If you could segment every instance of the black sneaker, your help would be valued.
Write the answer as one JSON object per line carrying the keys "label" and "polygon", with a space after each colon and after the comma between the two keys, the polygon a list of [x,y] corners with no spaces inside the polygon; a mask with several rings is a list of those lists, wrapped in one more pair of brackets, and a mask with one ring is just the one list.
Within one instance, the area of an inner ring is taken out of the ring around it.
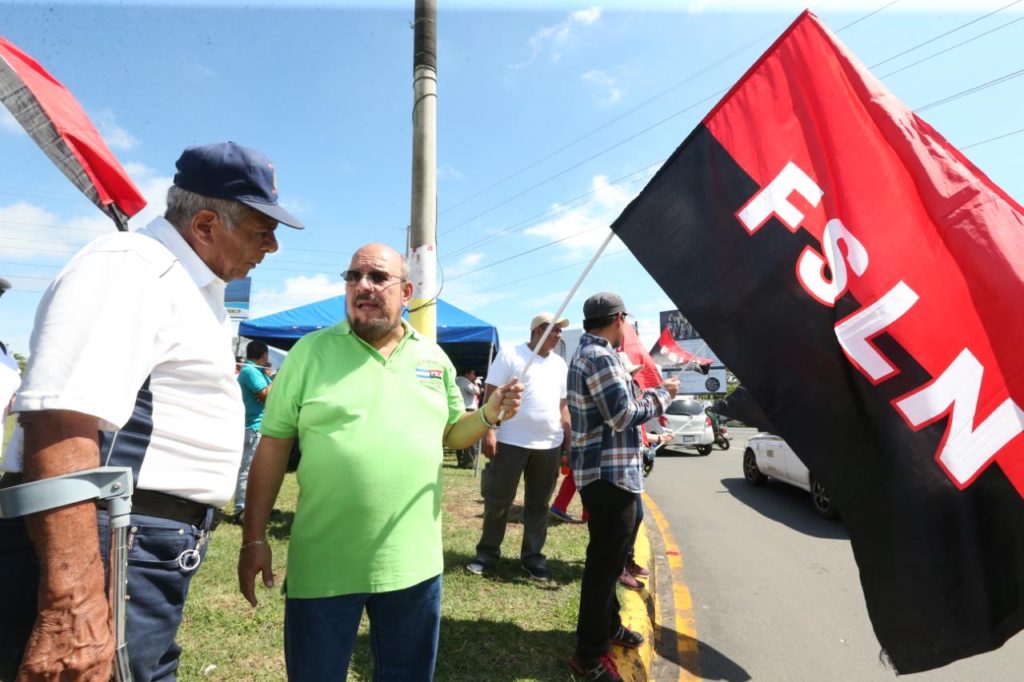
{"label": "black sneaker", "polygon": [[609,640],[611,644],[615,644],[626,648],[635,649],[642,645],[645,641],[643,636],[639,633],[620,625],[617,631]]}
{"label": "black sneaker", "polygon": [[536,565],[530,566],[523,563],[522,568],[530,577],[539,582],[545,582],[550,580],[550,572],[542,565]]}
{"label": "black sneaker", "polygon": [[592,660],[586,660],[574,654],[569,660],[569,665],[573,672],[584,679],[602,682],[622,682],[622,678],[619,674],[613,660],[609,654]]}

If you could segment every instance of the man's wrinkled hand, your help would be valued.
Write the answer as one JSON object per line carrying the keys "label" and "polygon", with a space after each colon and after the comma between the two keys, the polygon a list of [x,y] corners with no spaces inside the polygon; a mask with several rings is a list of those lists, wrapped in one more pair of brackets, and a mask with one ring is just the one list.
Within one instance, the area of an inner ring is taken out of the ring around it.
{"label": "man's wrinkled hand", "polygon": [[17,682],[33,682],[45,680],[80,680],[84,682],[107,682],[111,679],[114,653],[114,642],[111,610],[104,591],[90,592],[84,596],[74,595],[49,604],[40,611],[24,654]]}

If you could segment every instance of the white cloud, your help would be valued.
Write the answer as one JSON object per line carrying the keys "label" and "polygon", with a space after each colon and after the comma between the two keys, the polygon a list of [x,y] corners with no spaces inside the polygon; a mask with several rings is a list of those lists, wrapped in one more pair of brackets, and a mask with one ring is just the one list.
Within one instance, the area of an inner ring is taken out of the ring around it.
{"label": "white cloud", "polygon": [[108,109],[103,109],[92,115],[92,119],[98,130],[108,145],[112,150],[129,151],[135,148],[139,142],[133,135],[117,123],[116,118],[112,110]]}
{"label": "white cloud", "polygon": [[531,53],[527,60],[518,64],[510,65],[510,68],[517,69],[527,66],[542,54],[547,53],[552,61],[558,61],[566,48],[570,45],[576,34],[577,29],[582,26],[590,26],[597,22],[601,15],[601,10],[598,6],[576,11],[569,14],[566,20],[554,25],[541,27],[529,38],[528,43]]}
{"label": "white cloud", "polygon": [[[71,255],[82,245],[91,239],[110,230],[110,221],[106,220],[108,226],[103,233],[95,226],[77,222],[73,225],[64,224],[56,214],[27,202],[22,201],[9,205],[0,207],[0,255],[5,260],[25,261],[37,259],[65,259]],[[63,229],[68,227],[89,230],[86,232]]]}
{"label": "white cloud", "polygon": [[[252,296],[251,307],[252,317],[259,317],[344,294],[346,285],[339,277],[320,273],[312,275],[301,275],[285,279],[283,289],[257,287]],[[251,273],[256,281],[259,277],[259,266]],[[265,262],[272,265],[274,257],[272,253]]]}
{"label": "white cloud", "polygon": [[598,104],[602,106],[609,106],[619,101],[623,95],[622,91],[614,77],[600,70],[593,69],[586,72],[581,76],[582,80],[595,85],[600,93],[597,99]]}
{"label": "white cloud", "polygon": [[[542,237],[552,240],[563,240],[558,245],[574,258],[593,253],[607,237],[610,225],[635,194],[620,186],[609,184],[607,176],[599,175],[592,179],[593,199],[588,203],[565,211],[550,220],[525,230],[524,234]],[[614,238],[607,251],[616,250],[622,246],[618,238]],[[559,210],[560,206],[556,204],[551,210]]]}
{"label": "white cloud", "polygon": [[580,10],[570,13],[570,20],[585,25],[590,25],[597,21],[601,15],[601,8],[596,6]]}
{"label": "white cloud", "polygon": [[24,130],[21,125],[5,106],[0,106],[0,129],[13,133],[20,134],[24,134]]}
{"label": "white cloud", "polygon": [[450,179],[461,181],[462,179],[462,174],[455,167],[448,165],[440,165],[437,170],[437,177],[438,181],[442,181]]}

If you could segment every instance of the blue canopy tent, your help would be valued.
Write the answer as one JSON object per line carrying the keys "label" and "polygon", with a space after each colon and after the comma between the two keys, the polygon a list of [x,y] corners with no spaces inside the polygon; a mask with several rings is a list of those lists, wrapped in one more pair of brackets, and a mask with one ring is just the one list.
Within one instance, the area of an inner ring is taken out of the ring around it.
{"label": "blue canopy tent", "polygon": [[[498,349],[498,333],[495,327],[438,298],[437,303],[437,341],[448,355],[457,369],[472,368],[482,375],[488,367],[490,354]],[[241,322],[239,326],[239,335],[250,339],[262,341],[273,347],[285,350],[290,349],[298,339],[310,332],[330,326],[345,318],[345,296],[341,295],[266,316]]]}

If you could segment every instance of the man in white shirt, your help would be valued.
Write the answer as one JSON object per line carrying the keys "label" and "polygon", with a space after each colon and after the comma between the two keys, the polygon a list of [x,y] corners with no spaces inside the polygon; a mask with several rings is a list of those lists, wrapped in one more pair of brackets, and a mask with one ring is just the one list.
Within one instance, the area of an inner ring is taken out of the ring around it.
{"label": "man in white shirt", "polygon": [[[175,680],[180,649],[174,641],[189,584],[204,555],[214,510],[231,497],[241,456],[244,408],[234,370],[231,323],[224,308],[225,283],[244,276],[278,247],[274,232],[279,222],[301,229],[302,224],[278,204],[273,164],[259,152],[230,142],[187,148],[179,158],[165,216],[134,232],[110,234],[93,241],[71,259],[47,290],[40,302],[30,342],[30,360],[14,406],[24,431],[24,462],[4,460],[4,486],[108,464],[132,467],[135,485],[129,535],[127,633],[131,668],[135,681]],[[26,528],[38,559],[38,618],[0,602],[0,680],[11,673],[2,667],[16,663],[22,645],[21,676],[31,679],[110,679],[113,641],[104,572],[109,537],[106,514],[91,503],[81,503],[30,516],[2,529],[5,550],[25,542]],[[0,583],[7,598],[36,589],[21,582],[24,564],[9,552],[0,557]]]}
{"label": "man in white shirt", "polygon": [[[515,376],[525,387],[519,412],[515,418],[486,433],[482,445],[483,454],[490,459],[482,488],[485,500],[482,535],[476,549],[477,557],[466,566],[469,572],[480,575],[498,562],[509,514],[521,477],[525,480],[523,521],[524,529],[520,558],[524,571],[537,581],[546,581],[550,577],[542,551],[546,538],[549,502],[558,476],[560,454],[569,450],[571,429],[566,397],[567,364],[554,350],[568,321],[564,318],[556,322],[551,313],[541,313],[532,318],[530,341],[510,348],[503,347],[490,368],[485,383],[485,397]],[[541,347],[539,340],[550,325],[551,330]],[[523,371],[536,350],[536,356],[527,373]]]}
{"label": "man in white shirt", "polygon": [[[20,373],[18,365],[11,350],[0,340],[0,438],[4,437],[6,432],[6,420],[8,413],[8,408],[14,394],[20,382]],[[11,288],[10,281],[0,277],[0,297]]]}

